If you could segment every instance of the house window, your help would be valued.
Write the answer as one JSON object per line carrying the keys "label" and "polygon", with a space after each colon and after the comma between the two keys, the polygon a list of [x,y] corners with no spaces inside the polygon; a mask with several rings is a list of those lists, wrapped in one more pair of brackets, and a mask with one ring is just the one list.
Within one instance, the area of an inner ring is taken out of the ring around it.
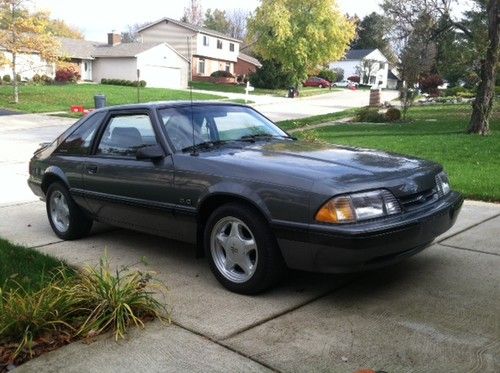
{"label": "house window", "polygon": [[203,74],[205,74],[205,60],[203,59],[199,59],[198,66],[198,73]]}
{"label": "house window", "polygon": [[234,52],[235,49],[234,44],[235,43],[230,43],[229,46],[230,51],[233,52]]}
{"label": "house window", "polygon": [[231,64],[228,62],[226,62],[225,69],[226,72],[230,72]]}
{"label": "house window", "polygon": [[209,46],[209,38],[207,36],[203,36],[203,45],[205,46]]}
{"label": "house window", "polygon": [[222,49],[222,41],[218,39],[217,42],[217,47],[218,49]]}

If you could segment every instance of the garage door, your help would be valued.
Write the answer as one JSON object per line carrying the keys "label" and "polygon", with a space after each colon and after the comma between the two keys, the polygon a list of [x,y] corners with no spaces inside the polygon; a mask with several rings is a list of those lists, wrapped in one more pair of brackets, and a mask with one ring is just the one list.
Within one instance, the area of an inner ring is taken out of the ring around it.
{"label": "garage door", "polygon": [[181,69],[179,68],[148,65],[144,65],[141,70],[141,80],[145,80],[147,83],[147,87],[168,88],[182,88]]}

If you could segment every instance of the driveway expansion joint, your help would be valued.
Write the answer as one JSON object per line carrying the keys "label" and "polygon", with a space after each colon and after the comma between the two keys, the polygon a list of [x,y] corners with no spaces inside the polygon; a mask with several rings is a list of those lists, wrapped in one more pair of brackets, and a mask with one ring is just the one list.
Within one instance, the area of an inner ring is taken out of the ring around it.
{"label": "driveway expansion joint", "polygon": [[221,343],[221,341],[206,335],[195,330],[191,328],[185,326],[177,322],[172,320],[172,324],[186,331],[194,334],[198,336],[206,339],[244,358],[248,359],[257,364],[265,368],[277,373],[282,373],[282,372],[271,366],[267,364],[257,360],[250,355],[244,353],[225,344]]}
{"label": "driveway expansion joint", "polygon": [[290,313],[295,311],[312,303],[316,301],[326,297],[332,294],[337,291],[341,290],[350,285],[354,283],[365,276],[361,275],[350,280],[339,286],[329,290],[321,294],[306,301],[288,309],[265,318],[246,327],[241,328],[219,340],[221,341],[225,341],[235,337],[239,335],[262,325],[268,322]]}
{"label": "driveway expansion joint", "polygon": [[479,250],[466,248],[452,245],[441,243],[437,243],[441,246],[458,250],[473,252],[490,255],[497,256],[499,256],[500,258],[500,254],[490,252]]}
{"label": "driveway expansion joint", "polygon": [[[438,241],[436,241],[434,242],[440,244],[443,242],[456,236],[465,232],[482,224],[489,221],[494,219],[500,216],[500,213],[493,216],[487,218],[479,222],[465,228],[457,232]],[[450,245],[449,245],[445,245],[447,246],[454,247]]]}

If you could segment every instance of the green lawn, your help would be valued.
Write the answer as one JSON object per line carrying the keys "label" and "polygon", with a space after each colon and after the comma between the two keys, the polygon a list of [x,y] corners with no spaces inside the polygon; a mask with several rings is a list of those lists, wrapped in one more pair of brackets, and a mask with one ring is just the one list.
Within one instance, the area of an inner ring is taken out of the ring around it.
{"label": "green lawn", "polygon": [[52,257],[40,253],[35,250],[12,244],[5,240],[0,238],[0,287],[3,291],[7,291],[12,288],[17,288],[19,284],[24,290],[31,291],[36,291],[40,289],[50,281],[51,273],[65,266],[64,263]]}
{"label": "green lawn", "polygon": [[[209,82],[196,82],[192,81],[190,83],[194,89],[210,91],[226,92],[235,93],[245,93],[245,85],[235,85],[217,84]],[[329,93],[338,89],[330,90],[326,88],[304,87],[300,87],[300,97],[308,97],[316,95]],[[272,89],[254,88],[256,89],[249,94],[262,95],[271,95],[276,96],[283,97],[287,96],[287,89]]]}
{"label": "green lawn", "polygon": [[[133,87],[116,86],[95,84],[84,84],[72,85],[56,85],[42,86],[28,85],[20,87],[20,100],[19,104],[12,103],[12,87],[5,85],[0,86],[0,108],[18,110],[24,112],[30,112],[34,113],[43,112],[68,111],[71,105],[82,105],[86,108],[94,108],[93,96],[97,94],[103,94],[107,96],[107,101],[108,105],[113,105],[133,103],[137,103],[137,89]],[[140,91],[140,102],[175,100],[190,100],[190,94],[188,91],[154,88],[142,88]],[[225,97],[208,94],[193,93],[193,100],[203,100],[220,99]]]}
{"label": "green lawn", "polygon": [[339,120],[340,119],[346,118],[354,116],[358,109],[349,109],[341,111],[327,114],[313,116],[300,119],[286,120],[278,122],[279,127],[286,131],[300,128]]}
{"label": "green lawn", "polygon": [[474,135],[469,135],[465,133],[470,116],[471,109],[469,105],[448,105],[417,107],[410,109],[409,116],[413,121],[405,124],[349,124],[320,128],[314,131],[318,138],[331,143],[385,150],[432,160],[441,163],[449,174],[451,179],[452,187],[462,193],[468,198],[489,201],[500,201],[500,105],[496,104],[490,123],[492,134],[486,137]]}

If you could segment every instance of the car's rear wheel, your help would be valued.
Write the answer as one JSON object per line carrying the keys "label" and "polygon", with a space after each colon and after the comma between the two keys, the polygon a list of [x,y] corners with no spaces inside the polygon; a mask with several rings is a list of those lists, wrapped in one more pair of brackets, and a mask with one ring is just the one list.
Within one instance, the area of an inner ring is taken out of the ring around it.
{"label": "car's rear wheel", "polygon": [[49,187],[46,194],[46,206],[48,218],[51,226],[55,234],[62,239],[67,240],[81,238],[89,233],[93,223],[92,219],[88,218],[76,204],[71,197],[66,187],[58,182],[54,182]]}
{"label": "car's rear wheel", "polygon": [[205,253],[208,258],[212,272],[221,284],[231,291],[244,294],[254,294],[265,290],[278,281],[284,272],[285,266],[274,236],[263,220],[261,216],[251,208],[243,204],[231,203],[220,207],[212,213],[206,224],[204,238]]}

